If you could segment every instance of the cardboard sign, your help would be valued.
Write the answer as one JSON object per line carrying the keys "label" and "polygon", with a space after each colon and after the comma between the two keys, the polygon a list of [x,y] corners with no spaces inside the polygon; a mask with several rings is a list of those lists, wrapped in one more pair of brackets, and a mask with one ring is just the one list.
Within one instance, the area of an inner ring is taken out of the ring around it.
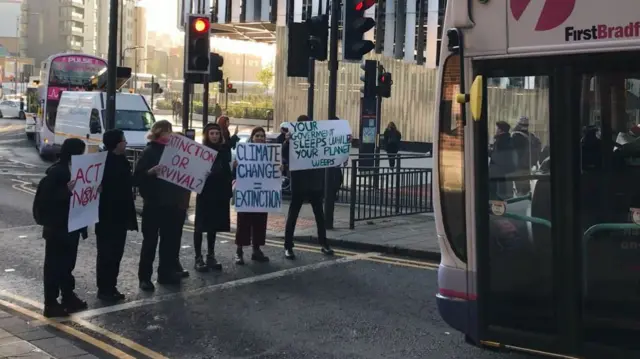
{"label": "cardboard sign", "polygon": [[159,163],[161,167],[158,177],[159,178],[196,193],[201,193],[208,173],[211,169],[217,155],[217,151],[196,142],[182,135],[173,134],[170,138],[169,142],[165,147]]}
{"label": "cardboard sign", "polygon": [[107,152],[95,153],[73,156],[71,162],[71,179],[76,181],[70,201],[69,217],[68,224],[68,231],[72,232],[84,227],[92,225],[98,222],[99,216],[99,203],[100,195],[98,189],[102,181],[107,154]]}
{"label": "cardboard sign", "polygon": [[326,120],[322,121],[307,121],[291,123],[293,129],[290,140],[289,155],[289,169],[292,171],[321,168],[334,167],[339,166],[348,160],[351,147],[351,131],[348,121],[344,120]]}
{"label": "cardboard sign", "polygon": [[280,212],[282,204],[282,174],[280,168],[282,156],[282,149],[280,144],[238,143],[236,149],[236,156],[238,163],[236,170],[236,176],[234,198],[236,212]]}

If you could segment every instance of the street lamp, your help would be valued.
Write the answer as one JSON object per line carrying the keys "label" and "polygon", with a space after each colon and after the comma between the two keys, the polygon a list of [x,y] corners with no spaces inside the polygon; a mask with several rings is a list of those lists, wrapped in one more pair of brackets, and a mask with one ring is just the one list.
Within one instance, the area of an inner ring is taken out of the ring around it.
{"label": "street lamp", "polygon": [[138,70],[140,63],[144,61],[150,60],[153,58],[146,58],[136,61],[135,68],[134,86],[134,90],[138,89],[137,88]]}
{"label": "street lamp", "polygon": [[[120,60],[120,66],[124,66],[124,61],[126,52],[130,50],[135,50],[143,48],[142,46],[135,46],[131,47],[128,47],[122,50]],[[137,51],[135,54],[137,55]]]}

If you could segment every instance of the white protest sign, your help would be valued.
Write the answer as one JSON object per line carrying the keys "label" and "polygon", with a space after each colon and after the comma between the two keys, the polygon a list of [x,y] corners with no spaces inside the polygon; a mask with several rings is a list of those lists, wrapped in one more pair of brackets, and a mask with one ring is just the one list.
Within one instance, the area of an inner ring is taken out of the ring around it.
{"label": "white protest sign", "polygon": [[182,135],[173,134],[165,147],[159,163],[161,167],[158,177],[159,178],[194,192],[201,193],[206,179],[207,174],[211,169],[217,155],[217,151],[196,142]]}
{"label": "white protest sign", "polygon": [[282,153],[281,144],[238,143],[236,149],[236,158],[238,162],[236,169],[236,177],[234,197],[236,212],[280,212],[282,204],[282,175],[280,169]]}
{"label": "white protest sign", "polygon": [[71,179],[77,181],[71,195],[68,224],[68,231],[72,232],[77,230],[97,223],[99,218],[99,205],[100,195],[98,189],[102,181],[107,154],[107,152],[101,152],[88,154],[72,156],[71,163]]}
{"label": "white protest sign", "polygon": [[351,131],[348,121],[344,120],[324,120],[322,121],[304,121],[292,123],[293,131],[290,138],[289,159],[289,169],[292,171],[319,168],[336,167],[348,160],[351,146]]}

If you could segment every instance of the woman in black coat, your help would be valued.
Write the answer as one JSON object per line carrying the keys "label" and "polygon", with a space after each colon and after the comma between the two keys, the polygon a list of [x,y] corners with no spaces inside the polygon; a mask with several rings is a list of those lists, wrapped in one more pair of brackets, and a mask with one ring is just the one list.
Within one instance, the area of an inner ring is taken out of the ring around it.
{"label": "woman in black coat", "polygon": [[[196,255],[194,268],[201,273],[213,269],[219,270],[223,267],[216,261],[214,253],[215,241],[217,232],[230,232],[230,202],[232,195],[231,149],[224,136],[221,127],[217,124],[208,124],[203,131],[203,144],[217,151],[217,156],[201,193],[197,195],[196,201],[194,243]],[[207,248],[206,263],[202,255],[202,242],[205,231],[207,235]]]}

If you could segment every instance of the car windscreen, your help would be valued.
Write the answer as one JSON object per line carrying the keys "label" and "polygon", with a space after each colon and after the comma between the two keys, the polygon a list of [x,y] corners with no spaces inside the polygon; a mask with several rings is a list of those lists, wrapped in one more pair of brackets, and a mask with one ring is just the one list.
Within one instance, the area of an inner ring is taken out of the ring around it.
{"label": "car windscreen", "polygon": [[[155,121],[155,117],[151,112],[147,111],[123,110],[116,110],[115,121],[115,127],[124,131],[149,131]],[[102,114],[104,119],[106,120],[106,112],[104,109]]]}

